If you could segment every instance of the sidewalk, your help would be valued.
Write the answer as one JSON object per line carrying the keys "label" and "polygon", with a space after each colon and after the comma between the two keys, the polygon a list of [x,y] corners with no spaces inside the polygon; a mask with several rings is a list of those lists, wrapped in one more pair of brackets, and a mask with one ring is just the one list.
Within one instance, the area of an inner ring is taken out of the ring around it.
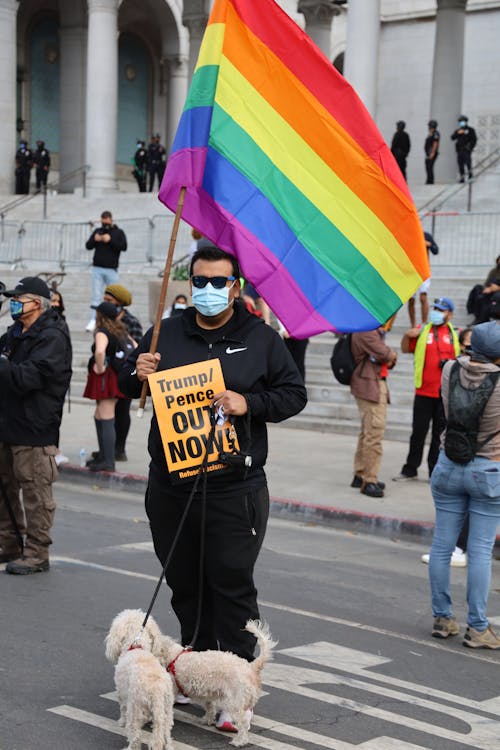
{"label": "sidewalk", "polygon": [[[431,539],[434,511],[426,467],[421,466],[421,479],[402,483],[392,482],[392,477],[398,474],[405,459],[408,447],[404,442],[384,441],[384,454],[380,479],[386,482],[385,497],[380,499],[369,498],[349,486],[353,476],[352,463],[356,442],[353,436],[287,428],[283,425],[268,424],[269,440],[269,454],[266,470],[272,502],[272,515],[306,522],[327,524],[389,536]],[[97,446],[93,416],[94,404],[90,403],[71,403],[71,411],[65,406],[62,424],[60,445],[69,462],[60,466],[61,480],[89,483],[97,487],[110,487],[129,492],[138,492],[142,502],[148,470],[147,439],[152,410],[149,402],[142,420],[137,418],[134,405],[131,412],[132,423],[127,443],[128,461],[116,463],[116,474],[94,473],[80,467],[79,449],[85,448],[87,459]]]}

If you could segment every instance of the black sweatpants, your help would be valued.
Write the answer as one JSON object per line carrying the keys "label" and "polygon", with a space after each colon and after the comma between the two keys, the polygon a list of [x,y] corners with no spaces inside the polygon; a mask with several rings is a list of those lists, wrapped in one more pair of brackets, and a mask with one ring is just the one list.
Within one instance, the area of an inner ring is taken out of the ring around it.
{"label": "black sweatpants", "polygon": [[441,399],[418,395],[414,396],[412,434],[410,440],[409,452],[405,464],[402,469],[402,473],[408,476],[416,476],[423,457],[425,442],[429,428],[432,422],[431,440],[427,460],[430,477],[438,459],[439,453],[439,441],[440,435],[445,425],[445,418]]}
{"label": "black sweatpants", "polygon": [[[257,591],[253,579],[254,566],[264,538],[269,511],[269,497],[267,485],[259,489],[224,497],[209,495],[206,502],[205,547],[202,584],[203,588],[202,612],[199,632],[194,648],[198,650],[218,649],[230,651],[249,661],[254,659],[255,637],[243,629],[248,619],[258,619]],[[196,623],[199,591],[199,560],[202,504],[197,495],[190,509],[166,573],[166,581],[172,591],[171,603],[180,624],[182,645],[191,645]],[[181,499],[172,494],[162,481],[151,471],[146,496],[146,512],[149,519],[156,554],[163,566],[170,549],[185,507],[187,496]]]}

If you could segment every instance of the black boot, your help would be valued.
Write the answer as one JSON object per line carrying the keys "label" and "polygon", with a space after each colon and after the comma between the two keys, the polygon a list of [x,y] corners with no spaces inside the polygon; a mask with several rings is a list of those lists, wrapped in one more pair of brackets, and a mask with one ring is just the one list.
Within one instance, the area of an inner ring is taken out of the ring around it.
{"label": "black boot", "polygon": [[115,471],[115,461],[114,457],[115,453],[115,419],[109,419],[107,420],[100,420],[101,439],[100,448],[100,460],[94,462],[88,467],[92,471]]}

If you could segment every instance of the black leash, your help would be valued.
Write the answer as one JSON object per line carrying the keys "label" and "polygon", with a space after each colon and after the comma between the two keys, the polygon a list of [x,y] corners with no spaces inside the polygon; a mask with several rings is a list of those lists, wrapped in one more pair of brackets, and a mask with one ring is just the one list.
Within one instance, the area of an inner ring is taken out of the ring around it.
{"label": "black leash", "polygon": [[11,505],[2,479],[0,477],[0,494],[1,494],[5,504],[12,524],[14,529],[15,535],[17,539],[22,555],[24,550],[24,541],[16,520],[13,510]]}
{"label": "black leash", "polygon": [[[141,634],[147,623],[161,587],[162,582],[176,546],[199,484],[200,479],[203,475],[200,552],[199,575],[199,584],[197,614],[195,629],[191,643],[188,648],[192,648],[197,638],[201,620],[201,612],[203,596],[203,581],[205,534],[206,503],[207,473],[208,460],[215,433],[216,422],[213,418],[207,441],[205,454],[198,474],[197,475],[173,540],[150,604],[141,627]],[[141,639],[139,634],[136,640]]]}

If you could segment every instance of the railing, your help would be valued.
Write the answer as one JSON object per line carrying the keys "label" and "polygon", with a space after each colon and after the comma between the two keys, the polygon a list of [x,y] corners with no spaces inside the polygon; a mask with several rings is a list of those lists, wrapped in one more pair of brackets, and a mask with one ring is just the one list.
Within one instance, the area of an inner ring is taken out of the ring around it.
{"label": "railing", "polygon": [[461,192],[467,195],[466,209],[469,213],[472,208],[473,187],[476,179],[497,164],[500,160],[500,147],[497,147],[480,161],[474,165],[474,180],[463,183],[458,183],[446,186],[439,192],[419,207],[418,210],[421,216],[430,212],[437,212],[441,211],[447,202]]}
{"label": "railing", "polygon": [[[93,229],[92,222],[58,222],[41,220],[39,221],[4,221],[0,223],[0,266],[7,266],[14,270],[18,268],[29,268],[35,271],[54,271],[79,270],[87,268],[92,264],[93,251],[86,251],[85,244]],[[174,215],[166,212],[152,217],[117,219],[115,223],[123,229],[127,237],[128,250],[120,255],[120,267],[124,272],[138,266],[145,272],[158,273],[162,271],[167,253]],[[179,229],[174,257],[174,267],[186,262],[191,242],[191,227],[182,221]]]}
{"label": "railing", "polygon": [[63,184],[81,175],[82,179],[82,187],[83,197],[86,197],[86,175],[90,168],[89,165],[84,165],[59,177],[58,181],[49,182],[41,188],[36,190],[32,193],[24,195],[20,195],[9,202],[0,207],[0,220],[3,226],[5,216],[7,213],[32,200],[37,196],[41,194],[43,197],[43,219],[47,219],[47,202],[49,191],[58,191]]}

